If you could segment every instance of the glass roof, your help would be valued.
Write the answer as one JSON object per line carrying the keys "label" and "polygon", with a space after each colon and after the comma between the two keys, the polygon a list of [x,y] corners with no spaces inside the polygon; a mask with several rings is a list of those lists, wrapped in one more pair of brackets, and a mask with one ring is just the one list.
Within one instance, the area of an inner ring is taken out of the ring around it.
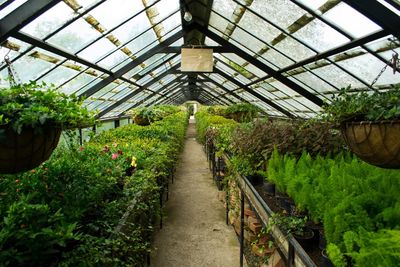
{"label": "glass roof", "polygon": [[[349,85],[359,90],[388,89],[395,84],[400,84],[400,68],[387,67],[372,86],[373,81],[396,53],[400,53],[399,30],[392,26],[386,15],[394,16],[400,26],[400,9],[395,1],[373,1],[370,8],[376,7],[377,16],[371,17],[366,14],[365,8],[342,1],[316,0],[269,0],[267,6],[264,0],[214,0],[209,9],[207,0],[75,0],[52,1],[0,0],[0,28],[5,29],[1,34],[0,51],[0,86],[7,86],[8,68],[3,58],[8,57],[18,83],[33,80],[53,83],[63,92],[86,97],[85,104],[91,109],[97,110],[102,118],[120,116],[133,107],[168,103],[179,104],[187,100],[196,100],[208,104],[228,104],[245,101],[255,104],[272,116],[288,116],[310,118],[319,113],[322,102],[329,102],[333,94],[341,88]],[[214,73],[186,73],[180,71],[180,47],[205,48],[214,48]],[[182,5],[192,13],[194,19],[188,23],[182,19]],[[14,17],[21,17],[22,24]]]}

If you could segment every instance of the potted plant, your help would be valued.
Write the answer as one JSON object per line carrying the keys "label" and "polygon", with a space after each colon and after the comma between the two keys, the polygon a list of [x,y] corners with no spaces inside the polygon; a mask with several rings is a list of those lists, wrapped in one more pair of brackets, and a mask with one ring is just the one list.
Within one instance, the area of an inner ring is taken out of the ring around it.
{"label": "potted plant", "polygon": [[341,89],[338,95],[333,97],[332,102],[324,106],[327,118],[340,123],[342,134],[349,148],[361,159],[373,165],[385,168],[400,168],[400,125],[399,121],[400,115],[400,85],[384,92],[377,92],[369,93],[364,91],[360,92],[351,92],[350,87]]}
{"label": "potted plant", "polygon": [[306,224],[307,220],[307,217],[299,217],[281,214],[282,213],[274,213],[271,217],[269,222],[271,226],[276,225],[281,231],[287,235],[292,234],[304,249],[308,249],[312,247],[312,241],[314,236],[314,232],[309,228],[308,228]]}
{"label": "potted plant", "polygon": [[48,159],[54,149],[57,145],[62,129],[67,129],[90,125],[94,124],[94,114],[82,107],[82,100],[80,100],[74,95],[69,96],[63,93],[57,91],[54,85],[41,84],[31,81],[31,82],[0,89],[0,173],[15,173],[25,171],[34,168],[44,161]]}

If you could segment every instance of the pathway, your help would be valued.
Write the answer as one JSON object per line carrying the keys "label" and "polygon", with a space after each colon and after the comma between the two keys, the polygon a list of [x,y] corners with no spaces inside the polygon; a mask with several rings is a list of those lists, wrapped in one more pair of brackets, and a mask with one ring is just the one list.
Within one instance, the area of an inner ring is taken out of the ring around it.
{"label": "pathway", "polygon": [[151,266],[158,267],[229,267],[239,266],[239,243],[233,228],[225,224],[225,209],[222,203],[217,200],[217,189],[213,182],[206,158],[201,146],[195,139],[195,125],[192,119],[187,132],[184,150],[176,172],[174,184],[170,186],[170,197],[165,207],[167,217],[164,222],[162,230],[156,234],[154,246],[156,250],[151,256]]}

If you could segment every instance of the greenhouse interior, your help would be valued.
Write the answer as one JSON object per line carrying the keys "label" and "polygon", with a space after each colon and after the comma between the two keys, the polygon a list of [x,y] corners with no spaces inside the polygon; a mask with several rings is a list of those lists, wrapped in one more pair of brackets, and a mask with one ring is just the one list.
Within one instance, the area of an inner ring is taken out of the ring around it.
{"label": "greenhouse interior", "polygon": [[56,0],[0,0],[0,266],[87,266],[234,267],[347,266],[374,267],[400,266],[400,0]]}

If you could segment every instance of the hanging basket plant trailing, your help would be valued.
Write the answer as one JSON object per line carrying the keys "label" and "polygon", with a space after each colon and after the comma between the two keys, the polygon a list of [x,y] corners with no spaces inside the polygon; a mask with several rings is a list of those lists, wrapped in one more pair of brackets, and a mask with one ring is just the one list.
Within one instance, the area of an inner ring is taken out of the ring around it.
{"label": "hanging basket plant trailing", "polygon": [[376,91],[370,94],[366,92],[350,92],[350,87],[341,89],[338,95],[333,97],[332,103],[324,106],[328,119],[333,120],[340,123],[341,131],[345,141],[351,150],[361,159],[368,163],[379,167],[388,168],[400,168],[400,85],[394,88],[383,92]]}
{"label": "hanging basket plant trailing", "polygon": [[7,88],[0,88],[0,173],[14,173],[26,171],[36,167],[49,158],[58,143],[62,129],[70,129],[95,124],[94,114],[82,107],[82,100],[80,100],[74,95],[69,96],[63,93],[57,91],[54,85],[40,84],[32,81],[28,83],[14,85]]}
{"label": "hanging basket plant trailing", "polygon": [[237,104],[234,104],[225,109],[225,116],[238,122],[249,122],[256,118],[258,114],[261,110],[260,108],[249,103],[241,103]]}

